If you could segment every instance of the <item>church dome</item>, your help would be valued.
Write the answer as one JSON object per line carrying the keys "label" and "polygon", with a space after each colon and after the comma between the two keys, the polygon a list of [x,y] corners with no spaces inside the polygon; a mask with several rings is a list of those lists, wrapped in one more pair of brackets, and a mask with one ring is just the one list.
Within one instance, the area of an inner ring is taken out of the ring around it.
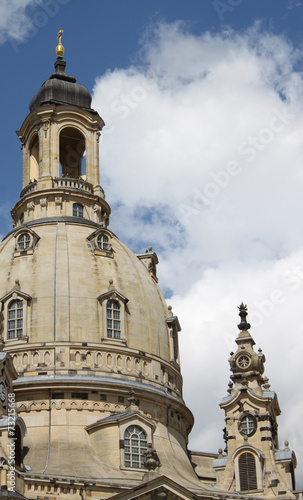
{"label": "church dome", "polygon": [[[155,279],[155,271],[150,272],[145,264],[151,262],[155,255],[151,250],[137,257],[109,230],[81,218],[61,218],[57,220],[35,220],[9,234],[3,241],[0,251],[0,271],[2,278],[0,286],[0,295],[5,310],[10,309],[9,303],[15,298],[21,303],[26,303],[27,325],[23,309],[23,326],[22,337],[26,336],[29,343],[35,345],[35,350],[29,350],[24,363],[24,349],[13,357],[18,372],[26,376],[28,372],[47,375],[55,370],[57,374],[66,375],[72,370],[84,376],[106,376],[110,371],[115,379],[122,379],[163,388],[163,371],[168,372],[170,392],[181,398],[181,378],[178,368],[178,353],[170,345],[170,330],[175,320],[167,306]],[[54,342],[61,342],[61,358],[59,363],[53,362]],[[6,341],[9,345],[18,343],[18,334],[16,339]],[[10,337],[10,326],[5,336]]]}
{"label": "church dome", "polygon": [[30,112],[39,107],[50,104],[66,104],[78,106],[87,109],[91,110],[91,102],[92,98],[90,93],[86,87],[77,83],[75,78],[66,74],[65,70],[66,62],[58,58],[54,65],[56,71],[44,82],[37,93],[31,101],[29,106]]}
{"label": "church dome", "polygon": [[[28,432],[24,442],[28,450],[26,459],[32,473],[48,478],[65,477],[84,483],[89,478],[98,482],[99,492],[113,486],[116,492],[127,483],[138,486],[147,470],[144,460],[148,450],[159,457],[151,461],[168,477],[178,479],[181,469],[186,484],[199,485],[188,458],[186,450],[187,437],[193,425],[193,416],[183,400],[178,342],[179,320],[167,305],[158,286],[157,270],[158,258],[150,246],[145,253],[135,254],[108,228],[111,210],[100,183],[99,158],[99,137],[105,121],[90,108],[91,97],[88,91],[65,73],[60,29],[58,39],[56,73],[47,80],[30,104],[30,112],[17,133],[22,143],[22,189],[19,200],[12,210],[13,229],[0,244],[0,344],[12,357],[18,376],[14,384],[17,411],[24,419]],[[139,438],[141,450],[136,454],[134,441],[129,452],[128,442]]]}

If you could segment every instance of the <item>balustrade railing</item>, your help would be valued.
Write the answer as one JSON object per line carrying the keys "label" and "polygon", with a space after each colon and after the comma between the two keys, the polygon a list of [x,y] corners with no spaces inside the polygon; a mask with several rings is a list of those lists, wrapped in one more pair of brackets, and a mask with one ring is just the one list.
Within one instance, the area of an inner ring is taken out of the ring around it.
{"label": "balustrade railing", "polygon": [[[52,186],[55,190],[57,188],[70,189],[74,189],[81,190],[86,192],[93,193],[93,188],[92,184],[82,179],[78,179],[69,177],[62,177],[58,178],[54,178],[52,181]],[[37,181],[30,182],[21,192],[20,198],[33,192],[37,191]]]}
{"label": "balustrade railing", "polygon": [[56,188],[78,189],[88,192],[93,193],[93,188],[92,184],[82,179],[78,179],[67,177],[62,177],[60,178],[54,178],[53,181],[53,187]]}

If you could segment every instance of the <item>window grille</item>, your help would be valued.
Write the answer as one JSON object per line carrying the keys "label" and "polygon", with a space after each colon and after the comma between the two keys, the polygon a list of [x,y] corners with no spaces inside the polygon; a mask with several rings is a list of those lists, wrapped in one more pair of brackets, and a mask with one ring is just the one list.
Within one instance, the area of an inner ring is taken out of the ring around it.
{"label": "window grille", "polygon": [[110,250],[109,240],[107,236],[103,234],[99,234],[97,238],[97,244],[100,249],[106,251]]}
{"label": "window grille", "polygon": [[23,332],[23,302],[20,300],[14,300],[9,304],[8,311],[8,339],[22,338]]}
{"label": "window grille", "polygon": [[256,422],[255,418],[251,415],[245,415],[241,420],[240,425],[240,429],[241,433],[246,435],[249,436],[253,434],[255,432],[256,428]]}
{"label": "window grille", "polygon": [[20,235],[18,239],[18,245],[19,249],[23,250],[27,249],[30,245],[30,238],[29,234],[25,233],[24,233]]}
{"label": "window grille", "polygon": [[83,217],[83,206],[81,204],[75,203],[73,205],[73,216],[76,217]]}
{"label": "window grille", "polygon": [[109,300],[108,299],[106,308],[107,314],[107,337],[110,338],[120,339],[121,337],[121,331],[120,310],[120,306],[118,302],[118,301],[113,300]]}
{"label": "window grille", "polygon": [[125,467],[134,468],[144,468],[143,461],[144,458],[143,455],[147,448],[146,434],[144,430],[138,426],[134,425],[128,427],[125,431],[124,436],[124,449]]}

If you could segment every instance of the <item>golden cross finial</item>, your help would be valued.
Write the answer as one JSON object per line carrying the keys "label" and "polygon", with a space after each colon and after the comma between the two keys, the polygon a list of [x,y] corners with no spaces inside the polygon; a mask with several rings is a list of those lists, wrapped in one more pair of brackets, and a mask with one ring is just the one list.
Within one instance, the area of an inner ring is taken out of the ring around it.
{"label": "golden cross finial", "polygon": [[62,59],[64,54],[64,48],[61,42],[62,34],[63,34],[63,30],[61,28],[58,33],[57,40],[58,38],[58,44],[56,48],[56,53],[58,58]]}
{"label": "golden cross finial", "polygon": [[61,40],[63,32],[63,31],[64,30],[60,29],[57,37],[59,44],[60,46],[61,44]]}

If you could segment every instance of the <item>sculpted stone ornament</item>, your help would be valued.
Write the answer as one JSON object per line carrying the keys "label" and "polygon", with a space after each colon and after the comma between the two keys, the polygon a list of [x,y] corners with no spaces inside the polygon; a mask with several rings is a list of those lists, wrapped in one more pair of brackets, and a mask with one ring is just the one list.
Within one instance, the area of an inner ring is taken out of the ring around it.
{"label": "sculpted stone ornament", "polygon": [[149,443],[148,442],[146,451],[143,454],[144,460],[143,458],[143,463],[144,465],[149,471],[154,470],[158,467],[162,466],[161,465],[160,461],[155,449],[153,448],[151,443]]}
{"label": "sculpted stone ornament", "polygon": [[130,391],[129,390],[129,395],[130,395],[128,399],[129,404],[129,408],[134,410],[138,409],[138,401],[135,395],[134,389],[132,387]]}
{"label": "sculpted stone ornament", "polygon": [[247,306],[242,302],[240,306],[238,306],[239,312],[240,310],[239,315],[241,319],[241,321],[239,325],[238,326],[239,330],[244,331],[248,330],[250,329],[250,325],[246,320],[247,314],[248,316]]}

